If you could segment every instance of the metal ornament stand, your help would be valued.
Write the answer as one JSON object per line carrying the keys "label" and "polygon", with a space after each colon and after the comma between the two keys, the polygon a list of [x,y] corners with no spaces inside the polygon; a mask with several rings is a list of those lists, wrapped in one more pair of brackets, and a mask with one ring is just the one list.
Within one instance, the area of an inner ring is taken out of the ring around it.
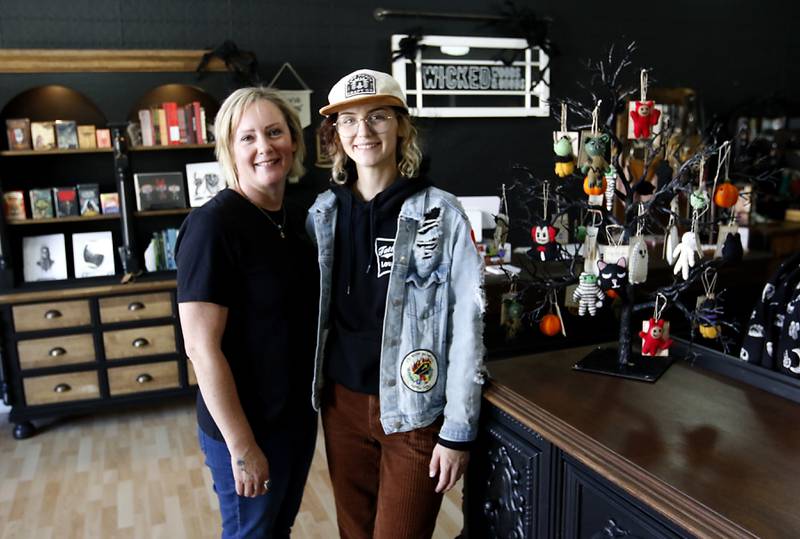
{"label": "metal ornament stand", "polygon": [[636,353],[631,353],[627,361],[623,363],[619,361],[619,350],[615,347],[598,347],[574,365],[573,370],[595,373],[653,383],[659,379],[675,360],[673,356],[646,356]]}

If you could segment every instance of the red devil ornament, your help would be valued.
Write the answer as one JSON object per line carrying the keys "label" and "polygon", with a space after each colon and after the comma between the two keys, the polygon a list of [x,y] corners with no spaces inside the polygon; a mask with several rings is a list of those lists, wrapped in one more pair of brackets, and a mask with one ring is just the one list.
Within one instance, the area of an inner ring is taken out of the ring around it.
{"label": "red devil ornament", "polygon": [[651,137],[651,128],[657,124],[659,120],[661,112],[655,108],[654,101],[650,100],[646,101],[635,101],[634,110],[630,111],[630,116],[633,122],[633,127],[634,137],[638,139],[647,138]]}
{"label": "red devil ornament", "polygon": [[647,332],[643,331],[639,331],[639,335],[644,341],[642,347],[642,355],[655,356],[661,351],[669,348],[673,344],[673,339],[664,339],[664,319],[657,320],[651,317],[649,320]]}

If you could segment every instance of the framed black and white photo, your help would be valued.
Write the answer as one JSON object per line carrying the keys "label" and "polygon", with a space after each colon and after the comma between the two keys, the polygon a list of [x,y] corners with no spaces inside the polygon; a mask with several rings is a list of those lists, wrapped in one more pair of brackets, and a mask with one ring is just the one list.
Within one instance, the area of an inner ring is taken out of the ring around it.
{"label": "framed black and white photo", "polygon": [[75,278],[81,278],[114,275],[116,270],[115,265],[112,234],[109,230],[100,232],[78,233],[72,235],[74,270]]}
{"label": "framed black and white photo", "polygon": [[212,161],[213,162],[190,163],[186,164],[186,175],[190,206],[193,207],[199,207],[212,198],[220,191],[225,188],[225,183],[222,175],[220,166],[218,162]]}
{"label": "framed black and white photo", "polygon": [[31,282],[67,279],[67,265],[64,233],[36,236],[24,237],[22,242],[23,248],[23,276],[25,282]]}

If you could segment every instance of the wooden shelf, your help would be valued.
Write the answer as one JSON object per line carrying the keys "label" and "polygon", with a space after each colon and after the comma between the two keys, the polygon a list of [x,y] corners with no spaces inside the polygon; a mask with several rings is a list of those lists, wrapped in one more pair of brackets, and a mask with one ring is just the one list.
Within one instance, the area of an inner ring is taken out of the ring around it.
{"label": "wooden shelf", "polygon": [[66,149],[42,150],[8,150],[0,151],[0,155],[5,156],[31,156],[52,155],[75,154],[100,153],[112,153],[114,148],[88,148]]}
{"label": "wooden shelf", "polygon": [[89,216],[79,216],[59,217],[39,219],[7,220],[7,225],[29,225],[46,224],[72,222],[83,222],[119,219],[119,214],[99,214],[101,215]]}
{"label": "wooden shelf", "polygon": [[173,150],[196,149],[206,149],[215,147],[215,143],[209,143],[205,144],[181,144],[169,145],[147,146],[132,146],[128,148],[129,151],[138,152],[154,151]]}
{"label": "wooden shelf", "polygon": [[[50,73],[73,72],[194,72],[207,50],[128,50],[94,49],[4,49],[0,54],[0,73]],[[207,71],[223,72],[227,70],[223,61],[214,57],[206,67]]]}
{"label": "wooden shelf", "polygon": [[138,211],[133,214],[137,217],[157,217],[161,216],[182,215],[188,214],[193,208],[180,208],[178,209],[154,210],[142,211]]}

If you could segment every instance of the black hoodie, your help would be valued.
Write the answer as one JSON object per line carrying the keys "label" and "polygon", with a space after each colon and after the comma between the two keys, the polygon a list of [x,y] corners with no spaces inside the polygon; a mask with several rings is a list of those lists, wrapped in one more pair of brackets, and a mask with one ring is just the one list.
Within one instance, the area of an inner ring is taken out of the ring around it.
{"label": "black hoodie", "polygon": [[367,203],[359,199],[350,186],[337,186],[332,188],[338,203],[332,285],[332,295],[327,356],[325,367],[326,377],[354,391],[377,395],[379,384],[379,367],[384,313],[399,213],[403,202],[410,196],[432,185],[427,179],[408,179],[401,177]]}

